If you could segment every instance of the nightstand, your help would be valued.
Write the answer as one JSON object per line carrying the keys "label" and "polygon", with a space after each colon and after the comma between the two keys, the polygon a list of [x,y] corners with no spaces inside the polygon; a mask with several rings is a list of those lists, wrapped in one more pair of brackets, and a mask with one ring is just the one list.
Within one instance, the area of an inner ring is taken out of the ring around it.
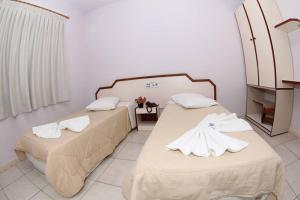
{"label": "nightstand", "polygon": [[153,107],[151,113],[150,110],[152,108],[148,108],[149,112],[147,110],[144,106],[144,108],[138,108],[138,106],[135,110],[136,120],[137,125],[137,129],[140,131],[151,131],[154,127],[157,121],[158,121],[159,115],[159,107]]}

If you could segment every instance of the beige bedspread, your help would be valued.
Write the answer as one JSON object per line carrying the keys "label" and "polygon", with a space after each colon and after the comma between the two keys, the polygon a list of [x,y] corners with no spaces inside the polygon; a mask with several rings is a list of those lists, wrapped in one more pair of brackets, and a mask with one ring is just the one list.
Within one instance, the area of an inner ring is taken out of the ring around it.
{"label": "beige bedspread", "polygon": [[89,115],[91,123],[82,133],[76,133],[65,130],[62,131],[62,137],[55,139],[44,139],[36,137],[32,132],[26,134],[18,141],[16,148],[16,152],[20,159],[23,159],[25,156],[24,152],[29,153],[36,158],[46,162],[46,175],[48,180],[58,193],[65,197],[70,197],[78,193],[83,186],[85,179],[94,168],[106,157],[111,154],[119,142],[126,137],[131,128],[128,111],[127,107],[120,107],[115,110],[107,111],[89,112],[85,110],[70,116],[64,119],[68,119],[79,116]]}
{"label": "beige bedspread", "polygon": [[220,157],[212,157],[208,158],[192,156],[185,156],[181,153],[177,151],[167,151],[165,146],[176,139],[188,130],[196,126],[198,122],[208,114],[213,113],[220,113],[227,112],[223,107],[219,106],[210,107],[210,108],[186,110],[176,105],[168,104],[144,147],[131,174],[125,179],[122,190],[125,197],[129,200],[205,200],[218,199],[229,196],[248,197],[253,197],[265,193],[271,193],[281,199],[284,180],[284,168],[282,160],[274,151],[256,132],[252,131],[237,133],[228,133],[230,135],[248,142],[250,146],[238,153],[227,153]]}

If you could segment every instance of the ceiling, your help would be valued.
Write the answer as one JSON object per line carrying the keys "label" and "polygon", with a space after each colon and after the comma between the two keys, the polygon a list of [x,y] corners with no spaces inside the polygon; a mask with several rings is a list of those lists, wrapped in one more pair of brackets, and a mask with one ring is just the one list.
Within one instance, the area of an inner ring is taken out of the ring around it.
{"label": "ceiling", "polygon": [[[68,1],[72,4],[78,9],[80,10],[80,11],[85,13],[102,6],[104,6],[114,2],[121,1],[119,0],[66,0]],[[242,0],[232,0],[233,2],[237,2],[239,6],[241,4],[239,3],[244,1]],[[1,0],[0,1],[1,3]]]}
{"label": "ceiling", "polygon": [[67,0],[71,3],[77,8],[81,11],[84,12],[88,12],[99,7],[106,5],[113,2],[117,1],[119,0]]}

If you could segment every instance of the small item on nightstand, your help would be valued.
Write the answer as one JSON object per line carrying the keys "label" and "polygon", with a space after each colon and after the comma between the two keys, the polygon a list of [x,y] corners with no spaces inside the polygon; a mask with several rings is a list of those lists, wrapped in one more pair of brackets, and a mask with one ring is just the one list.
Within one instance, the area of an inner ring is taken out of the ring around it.
{"label": "small item on nightstand", "polygon": [[153,102],[148,102],[150,101],[146,102],[146,109],[148,113],[152,113],[152,108],[154,108],[158,107],[158,104],[157,104]]}
{"label": "small item on nightstand", "polygon": [[146,103],[146,97],[143,97],[141,96],[136,99],[135,100],[138,105],[139,108],[143,108],[144,106],[145,101]]}

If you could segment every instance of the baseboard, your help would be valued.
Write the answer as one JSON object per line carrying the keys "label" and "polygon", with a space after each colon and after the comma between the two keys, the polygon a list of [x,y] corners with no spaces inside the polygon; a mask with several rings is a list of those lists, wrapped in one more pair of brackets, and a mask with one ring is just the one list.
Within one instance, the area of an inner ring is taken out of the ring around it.
{"label": "baseboard", "polygon": [[297,137],[300,138],[300,131],[293,128],[290,128],[289,132],[293,134]]}
{"label": "baseboard", "polygon": [[4,172],[5,171],[11,167],[15,165],[19,162],[19,159],[17,158],[15,158],[11,160],[5,164],[0,165],[0,173]]}

